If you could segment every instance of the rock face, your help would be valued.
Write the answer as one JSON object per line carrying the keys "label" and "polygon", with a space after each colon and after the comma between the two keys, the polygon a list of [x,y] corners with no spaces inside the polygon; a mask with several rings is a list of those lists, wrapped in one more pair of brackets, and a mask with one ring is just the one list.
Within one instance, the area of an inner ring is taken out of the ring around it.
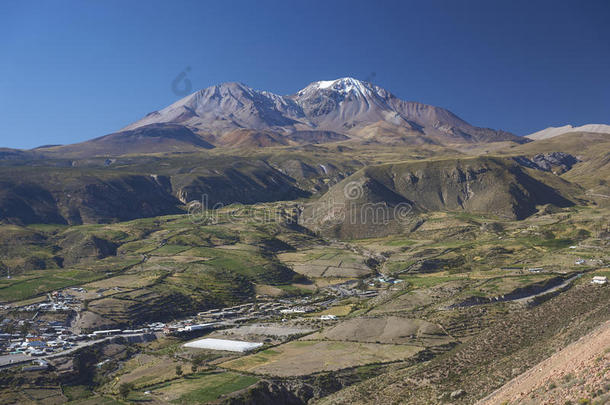
{"label": "rock face", "polygon": [[574,165],[580,161],[579,159],[569,154],[561,152],[553,152],[549,153],[544,153],[535,155],[531,158],[523,157],[515,157],[515,161],[526,167],[549,172],[552,171],[558,174],[561,174],[571,169]]}
{"label": "rock face", "polygon": [[[286,142],[327,142],[341,139],[341,135],[358,139],[364,135],[360,132],[373,124],[384,123],[396,132],[407,131],[414,135],[422,135],[434,141],[445,143],[512,141],[522,143],[528,141],[507,132],[475,127],[462,120],[448,110],[420,103],[403,101],[381,87],[351,78],[342,78],[337,80],[314,82],[293,95],[281,96],[265,91],[258,91],[240,83],[225,83],[204,89],[190,95],[163,109],[152,113],[125,128],[129,130],[156,123],[172,123],[187,126],[208,139],[219,139],[220,144],[229,145],[234,136],[222,140],[223,136],[236,130],[257,130],[251,134],[259,138],[258,143],[283,144],[279,139],[261,139],[261,130],[271,131]],[[244,142],[243,137],[237,137],[236,142]],[[338,134],[329,136],[327,131]],[[268,133],[266,138],[275,138]],[[316,131],[315,135],[306,131]]]}
{"label": "rock face", "polygon": [[[303,221],[316,230],[343,237],[370,237],[400,231],[408,231],[417,219],[417,214],[426,211],[459,210],[475,213],[485,213],[513,219],[522,219],[536,212],[536,206],[547,204],[563,207],[574,205],[571,195],[571,185],[551,174],[530,171],[510,159],[479,157],[467,159],[452,159],[371,166],[361,170],[334,186],[316,202],[304,208]],[[540,179],[547,181],[555,187],[549,186]]]}

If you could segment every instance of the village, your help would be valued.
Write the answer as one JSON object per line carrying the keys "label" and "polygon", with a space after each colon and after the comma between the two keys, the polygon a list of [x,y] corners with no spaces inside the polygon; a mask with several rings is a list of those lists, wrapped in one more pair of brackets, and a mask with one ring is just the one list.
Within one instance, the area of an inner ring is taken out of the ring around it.
{"label": "village", "polygon": [[[186,338],[255,321],[276,320],[285,321],[290,317],[321,311],[350,296],[369,298],[377,296],[379,291],[372,289],[363,291],[356,289],[356,282],[352,281],[325,288],[322,295],[274,299],[264,297],[258,301],[222,308],[209,309],[183,319],[178,319],[168,322],[150,322],[126,329],[116,328],[84,331],[73,327],[73,322],[82,310],[83,303],[74,293],[87,293],[82,287],[73,287],[49,293],[43,302],[21,306],[4,305],[0,308],[6,315],[0,323],[0,368],[29,363],[37,370],[45,370],[49,367],[46,359],[67,355],[83,347],[96,344],[111,338],[123,338],[131,342],[141,342],[153,340],[164,335],[178,336]],[[393,283],[381,277],[377,277],[367,281],[368,285],[372,286],[381,283]],[[335,320],[335,315],[320,315],[319,320]]]}
{"label": "village", "polygon": [[[72,327],[73,320],[77,318],[82,308],[82,302],[73,294],[87,292],[83,288],[74,287],[48,293],[46,301],[19,307],[2,306],[2,310],[19,316],[5,317],[0,323],[0,350],[5,354],[0,357],[0,368],[33,360],[59,356],[85,346],[97,343],[109,337],[126,337],[134,341],[155,339],[159,334],[188,337],[254,322],[267,321],[276,321],[285,322],[287,318],[321,311],[348,297],[373,298],[380,293],[379,287],[399,284],[402,280],[380,275],[358,282],[354,280],[326,287],[320,295],[273,299],[267,298],[230,307],[209,309],[192,316],[167,322],[152,322],[124,329],[117,328],[82,331]],[[606,277],[595,277],[591,283],[603,285],[607,283]],[[335,320],[336,316],[327,314],[319,316],[319,320]],[[60,314],[56,320],[41,315],[46,313]],[[530,272],[540,272],[539,268],[531,268]],[[366,289],[357,289],[358,285],[366,285]]]}

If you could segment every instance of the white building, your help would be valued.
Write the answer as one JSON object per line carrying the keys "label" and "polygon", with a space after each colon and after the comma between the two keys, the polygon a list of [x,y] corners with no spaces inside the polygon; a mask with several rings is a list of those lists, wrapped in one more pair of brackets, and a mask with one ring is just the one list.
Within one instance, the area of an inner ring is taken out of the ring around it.
{"label": "white building", "polygon": [[250,351],[264,345],[261,343],[255,343],[243,341],[229,340],[208,338],[204,338],[199,340],[187,343],[183,345],[184,347],[193,348],[228,351],[239,352],[245,352]]}
{"label": "white building", "polygon": [[594,276],[592,280],[591,279],[591,283],[596,284],[603,285],[607,283],[607,277],[605,276]]}

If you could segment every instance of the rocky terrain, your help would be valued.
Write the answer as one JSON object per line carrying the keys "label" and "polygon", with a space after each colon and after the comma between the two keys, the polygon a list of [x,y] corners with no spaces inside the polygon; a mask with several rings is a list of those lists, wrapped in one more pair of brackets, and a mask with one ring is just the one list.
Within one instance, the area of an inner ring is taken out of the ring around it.
{"label": "rocky terrain", "polygon": [[477,403],[481,405],[500,403],[532,403],[550,404],[570,401],[575,403],[592,398],[594,402],[602,403],[608,400],[609,394],[600,394],[607,390],[607,385],[610,378],[608,346],[610,341],[610,323],[606,322],[587,335],[546,359],[529,370],[510,381],[501,388]]}

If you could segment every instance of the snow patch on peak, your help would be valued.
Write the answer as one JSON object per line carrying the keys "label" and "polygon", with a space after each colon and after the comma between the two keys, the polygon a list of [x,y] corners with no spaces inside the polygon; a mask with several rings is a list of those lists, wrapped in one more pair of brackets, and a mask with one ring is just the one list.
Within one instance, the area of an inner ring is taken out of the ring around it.
{"label": "snow patch on peak", "polygon": [[316,82],[316,83],[320,89],[325,89],[330,87],[336,82],[331,80],[332,81],[322,81]]}
{"label": "snow patch on peak", "polygon": [[306,93],[315,92],[321,90],[330,91],[346,95],[350,93],[355,93],[356,95],[369,96],[378,92],[379,89],[375,86],[369,83],[365,82],[349,77],[339,78],[339,79],[324,81],[318,81],[311,84],[297,93],[297,94],[302,95]]}

